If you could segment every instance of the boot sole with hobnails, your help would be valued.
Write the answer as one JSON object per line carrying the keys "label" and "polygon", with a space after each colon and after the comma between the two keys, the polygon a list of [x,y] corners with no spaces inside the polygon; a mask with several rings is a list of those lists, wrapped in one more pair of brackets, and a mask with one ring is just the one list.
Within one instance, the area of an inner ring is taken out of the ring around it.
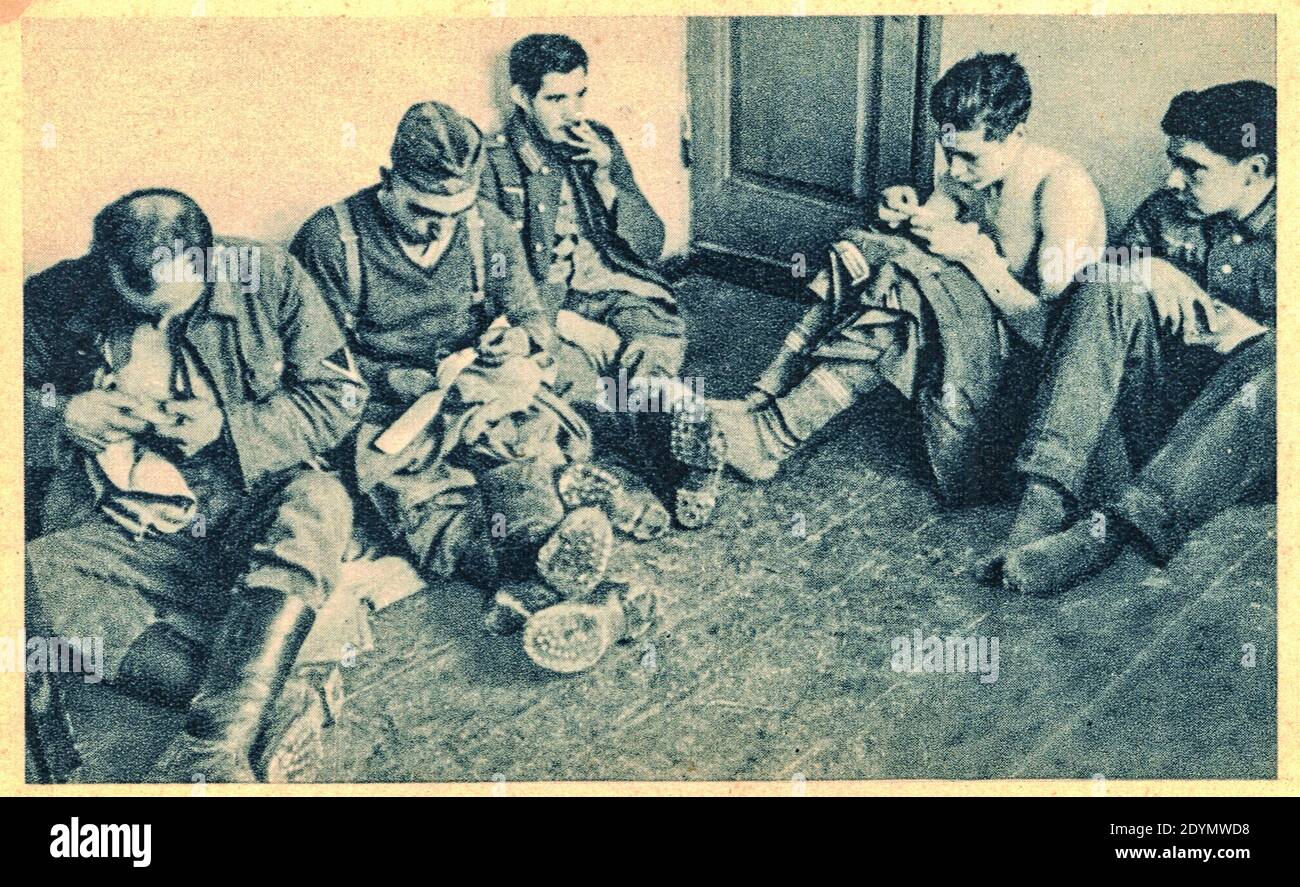
{"label": "boot sole with hobnails", "polygon": [[566,599],[583,596],[590,593],[603,579],[611,558],[613,546],[613,530],[609,520],[601,510],[593,507],[584,507],[570,512],[543,545],[537,556],[537,573],[548,585]]}

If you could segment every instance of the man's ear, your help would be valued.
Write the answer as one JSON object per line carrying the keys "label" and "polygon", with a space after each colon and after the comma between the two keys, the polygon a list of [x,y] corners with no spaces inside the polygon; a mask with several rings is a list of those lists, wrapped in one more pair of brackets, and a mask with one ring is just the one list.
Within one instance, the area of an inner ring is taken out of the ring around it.
{"label": "man's ear", "polygon": [[1266,154],[1258,153],[1244,158],[1239,162],[1243,167],[1248,182],[1269,178],[1272,174],[1272,167]]}
{"label": "man's ear", "polygon": [[525,112],[531,111],[531,100],[527,93],[522,86],[518,84],[514,84],[511,88],[510,93],[511,98],[515,105]]}

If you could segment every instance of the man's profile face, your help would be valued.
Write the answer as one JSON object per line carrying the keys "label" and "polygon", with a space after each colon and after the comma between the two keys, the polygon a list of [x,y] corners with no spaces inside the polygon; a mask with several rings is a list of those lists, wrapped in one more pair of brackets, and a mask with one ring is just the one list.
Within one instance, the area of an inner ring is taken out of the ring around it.
{"label": "man's profile face", "polygon": [[409,243],[429,243],[442,233],[445,226],[454,223],[455,217],[447,215],[431,206],[432,198],[399,175],[389,171],[384,174],[384,189],[386,195],[381,204],[387,216],[403,240]]}
{"label": "man's profile face", "polygon": [[1170,137],[1167,152],[1172,168],[1167,181],[1167,187],[1176,192],[1186,209],[1195,217],[1206,217],[1230,210],[1241,203],[1251,175],[1251,157],[1236,161],[1215,152],[1202,143],[1180,137]]}
{"label": "man's profile face", "polygon": [[573,142],[573,136],[565,129],[585,120],[585,101],[587,93],[587,70],[580,66],[567,73],[550,72],[545,75],[536,96],[529,98],[520,86],[514,87],[514,99],[532,121],[541,135],[550,142]]}
{"label": "man's profile face", "polygon": [[981,125],[977,129],[957,131],[950,128],[941,132],[940,142],[949,166],[949,175],[960,184],[977,190],[986,188],[1003,179],[1007,170],[1018,155],[1023,139],[1023,127],[1017,127],[1004,140],[986,139],[986,129]]}

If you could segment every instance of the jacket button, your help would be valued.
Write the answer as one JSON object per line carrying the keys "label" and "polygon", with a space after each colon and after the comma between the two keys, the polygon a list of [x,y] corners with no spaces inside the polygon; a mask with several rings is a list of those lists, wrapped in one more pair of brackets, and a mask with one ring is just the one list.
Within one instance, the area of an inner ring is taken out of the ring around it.
{"label": "jacket button", "polygon": [[536,206],[539,213],[544,213],[547,208],[544,203],[540,203]]}
{"label": "jacket button", "polygon": [[535,252],[542,252],[543,248],[544,248],[543,244],[539,242],[534,242],[534,248]]}
{"label": "jacket button", "polygon": [[524,228],[524,224],[522,220],[516,220],[512,223],[515,230],[520,231]]}
{"label": "jacket button", "polygon": [[1225,264],[1221,266],[1220,271],[1225,275],[1230,275],[1233,271],[1233,267],[1229,264]]}
{"label": "jacket button", "polygon": [[1233,244],[1238,245],[1242,244],[1244,239],[1240,233],[1235,233],[1231,235],[1231,240]]}
{"label": "jacket button", "polygon": [[550,175],[550,168],[547,166],[542,166],[541,171],[542,175]]}

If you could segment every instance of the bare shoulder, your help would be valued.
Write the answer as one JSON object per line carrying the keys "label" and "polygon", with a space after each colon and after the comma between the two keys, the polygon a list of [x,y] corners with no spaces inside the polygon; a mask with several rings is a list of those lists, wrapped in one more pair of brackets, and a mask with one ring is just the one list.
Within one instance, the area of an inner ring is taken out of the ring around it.
{"label": "bare shoulder", "polygon": [[1044,193],[1053,192],[1066,196],[1077,196],[1081,193],[1097,193],[1097,188],[1093,177],[1080,161],[1069,155],[1055,149],[1044,146],[1034,145],[1037,155],[1035,162],[1040,188]]}

